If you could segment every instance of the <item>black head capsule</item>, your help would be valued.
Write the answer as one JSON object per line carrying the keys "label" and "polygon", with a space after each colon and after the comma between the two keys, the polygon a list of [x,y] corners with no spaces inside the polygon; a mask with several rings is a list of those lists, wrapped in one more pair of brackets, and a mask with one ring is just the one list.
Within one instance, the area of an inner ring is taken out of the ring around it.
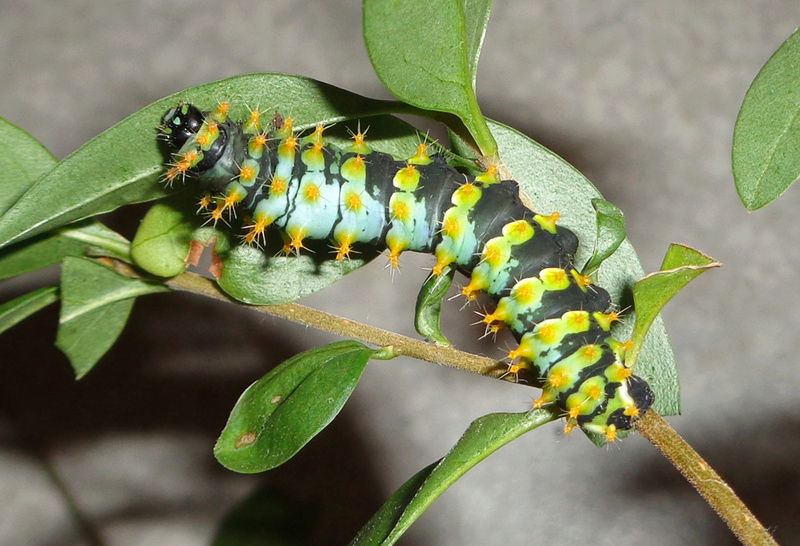
{"label": "black head capsule", "polygon": [[633,399],[637,408],[640,412],[642,414],[651,407],[655,400],[655,395],[647,382],[643,379],[633,374],[628,380],[628,390],[630,395]]}
{"label": "black head capsule", "polygon": [[182,103],[174,107],[169,109],[167,113],[163,116],[160,128],[161,134],[165,136],[168,143],[174,149],[180,149],[186,141],[200,130],[204,120],[203,114],[200,110],[188,103]]}

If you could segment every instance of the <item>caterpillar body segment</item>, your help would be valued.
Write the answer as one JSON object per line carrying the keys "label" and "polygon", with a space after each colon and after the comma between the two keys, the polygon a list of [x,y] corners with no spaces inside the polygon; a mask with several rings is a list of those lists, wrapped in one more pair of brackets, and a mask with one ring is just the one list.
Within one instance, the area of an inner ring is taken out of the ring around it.
{"label": "caterpillar body segment", "polygon": [[240,214],[247,217],[243,241],[252,244],[262,243],[270,225],[282,231],[287,252],[301,252],[306,239],[331,241],[333,259],[347,259],[356,244],[368,244],[386,250],[394,267],[403,251],[427,252],[435,256],[434,276],[453,265],[470,279],[461,292],[469,300],[487,292],[498,304],[482,318],[489,333],[508,326],[520,345],[509,353],[509,371],[533,381],[544,390],[535,407],[556,403],[567,419],[566,432],[577,426],[614,441],[617,431],[630,429],[655,399],[647,383],[624,365],[625,344],[611,338],[610,329],[619,314],[612,312],[609,294],[575,269],[572,261],[579,244],[575,233],[557,224],[559,214],[541,215],[528,209],[520,202],[518,184],[511,180],[500,181],[495,168],[473,178],[451,168],[440,154],[429,155],[425,143],[406,161],[370,149],[362,133],[355,134],[351,146],[339,148],[327,142],[321,125],[305,137],[294,134],[291,119],[280,120],[266,133],[255,110],[244,124],[228,120],[225,102],[213,111],[204,113],[187,103],[168,110],[159,130],[175,154],[166,175],[167,181],[189,177],[204,195],[202,202],[214,222]]}

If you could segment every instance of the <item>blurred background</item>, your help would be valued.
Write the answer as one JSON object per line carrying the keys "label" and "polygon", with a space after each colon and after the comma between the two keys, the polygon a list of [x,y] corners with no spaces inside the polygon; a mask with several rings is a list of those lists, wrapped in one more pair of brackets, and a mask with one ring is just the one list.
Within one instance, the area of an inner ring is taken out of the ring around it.
{"label": "blurred background", "polygon": [[[765,61],[799,24],[800,6],[795,0],[658,1],[497,1],[483,48],[477,88],[484,114],[519,129],[570,161],[626,213],[629,236],[648,271],[656,269],[670,241],[689,243],[723,262],[724,266],[697,279],[663,313],[681,372],[683,415],[669,421],[719,471],[782,542],[798,536],[800,431],[797,317],[800,225],[795,219],[800,200],[796,187],[763,211],[747,214],[736,195],[730,170],[730,145],[737,111],[748,86]],[[333,341],[333,336],[185,294],[160,294],[139,299],[122,338],[87,378],[75,383],[67,360],[53,345],[58,309],[49,309],[0,338],[0,544],[85,544],[89,536],[70,513],[70,501],[94,533],[108,544],[207,544],[228,512],[254,493],[301,543],[345,543],[393,491],[416,471],[445,454],[472,420],[489,412],[526,410],[538,391],[408,359],[373,362],[339,418],[287,465],[266,474],[249,476],[229,472],[215,462],[211,448],[240,392],[289,355]],[[30,132],[61,159],[98,133],[155,100],[190,86],[246,72],[275,71],[303,74],[371,97],[389,97],[371,68],[362,42],[360,2],[286,1],[57,2],[0,1],[0,115]],[[565,438],[553,423],[510,444],[466,475],[441,497],[404,538],[404,544],[730,544],[734,538],[703,501],[647,441],[638,436],[599,450],[578,433]],[[392,280],[381,258],[304,303],[413,336],[413,297],[432,263],[429,256],[407,257]],[[445,331],[460,348],[499,357],[497,346],[477,343],[473,317],[454,302],[446,311]],[[0,302],[57,278],[56,270],[0,284]],[[147,205],[114,214],[112,225],[131,237]]]}

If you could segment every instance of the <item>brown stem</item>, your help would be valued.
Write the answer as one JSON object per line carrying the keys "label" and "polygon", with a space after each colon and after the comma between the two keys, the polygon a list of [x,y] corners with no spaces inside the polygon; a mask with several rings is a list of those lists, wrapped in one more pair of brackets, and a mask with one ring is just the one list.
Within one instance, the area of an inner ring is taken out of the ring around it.
{"label": "brown stem", "polygon": [[[481,375],[497,376],[506,370],[507,366],[495,360],[446,347],[436,345],[357,322],[298,304],[288,303],[276,305],[248,307],[259,312],[283,318],[345,337],[349,337],[382,347],[389,346],[393,347],[394,354],[408,356],[431,362],[443,364]],[[219,300],[237,303],[219,290],[215,283],[203,277],[188,272],[168,280],[165,284],[173,289],[195,293]]]}
{"label": "brown stem", "polygon": [[648,411],[637,423],[636,427],[639,433],[653,443],[703,497],[728,526],[741,542],[746,545],[774,545],[778,544],[731,488],[695,450],[659,415],[653,411]]}
{"label": "brown stem", "polygon": [[[656,411],[649,410],[637,423],[637,430],[657,447],[687,479],[726,523],[744,545],[773,545],[778,544],[732,490],[689,444],[685,442]],[[499,377],[508,367],[498,361],[446,347],[438,346],[297,304],[288,303],[269,306],[248,306],[259,312],[283,318],[345,337],[350,337],[382,347],[391,347],[391,354],[408,356],[432,362],[443,364],[478,374]],[[165,282],[171,289],[195,293],[222,301],[241,304],[225,294],[210,280],[192,273],[184,273]],[[114,268],[127,276],[142,278],[141,274],[131,266],[119,261],[105,259],[106,263],[111,262]]]}

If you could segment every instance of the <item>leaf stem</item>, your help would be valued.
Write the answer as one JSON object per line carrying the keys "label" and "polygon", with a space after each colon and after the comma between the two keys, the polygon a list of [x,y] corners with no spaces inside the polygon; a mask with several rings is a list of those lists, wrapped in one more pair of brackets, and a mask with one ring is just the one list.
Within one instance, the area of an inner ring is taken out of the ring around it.
{"label": "leaf stem", "polygon": [[636,427],[639,432],[659,449],[662,453],[681,473],[724,521],[740,541],[746,545],[777,545],[775,540],[745,505],[732,489],[713,469],[662,417],[653,411],[648,411],[637,423]]}

